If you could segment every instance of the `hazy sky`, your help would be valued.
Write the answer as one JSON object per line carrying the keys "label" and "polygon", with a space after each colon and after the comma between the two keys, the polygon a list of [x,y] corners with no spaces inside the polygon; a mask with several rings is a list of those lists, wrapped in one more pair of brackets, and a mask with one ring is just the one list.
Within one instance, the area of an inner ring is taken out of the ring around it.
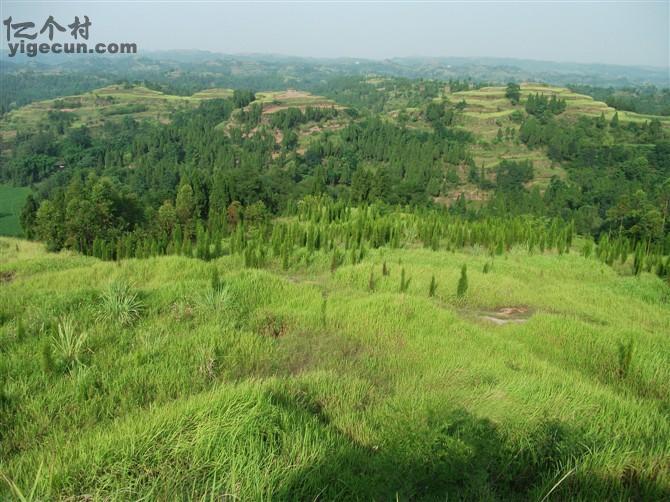
{"label": "hazy sky", "polygon": [[[399,56],[482,56],[525,58],[558,61],[670,66],[670,0],[653,1],[437,2],[412,3],[408,2],[280,2],[127,2],[41,2],[0,0],[2,19],[12,16],[13,22],[32,21],[40,28],[50,14],[62,25],[71,24],[75,15],[88,15],[91,21],[91,42],[136,42],[140,52],[163,49],[200,49],[226,53],[269,53],[304,56],[380,58]],[[7,47],[5,26],[3,30],[3,48]]]}

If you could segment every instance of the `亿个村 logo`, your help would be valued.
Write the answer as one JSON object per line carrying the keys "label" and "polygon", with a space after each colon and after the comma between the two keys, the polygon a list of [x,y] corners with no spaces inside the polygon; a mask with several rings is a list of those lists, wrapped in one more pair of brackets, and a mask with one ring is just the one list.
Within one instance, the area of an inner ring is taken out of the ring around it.
{"label": "\u4ebf\u4e2a\u6751 logo", "polygon": [[[76,16],[71,24],[62,25],[53,16],[49,16],[40,29],[33,21],[17,21],[10,16],[2,22],[5,28],[8,50],[8,56],[13,58],[17,54],[24,54],[31,58],[39,54],[137,54],[137,43],[115,42],[88,44],[92,23],[88,16],[81,17]],[[62,33],[73,39],[69,41],[54,41],[54,37]],[[40,38],[48,38],[49,41],[40,41]]]}

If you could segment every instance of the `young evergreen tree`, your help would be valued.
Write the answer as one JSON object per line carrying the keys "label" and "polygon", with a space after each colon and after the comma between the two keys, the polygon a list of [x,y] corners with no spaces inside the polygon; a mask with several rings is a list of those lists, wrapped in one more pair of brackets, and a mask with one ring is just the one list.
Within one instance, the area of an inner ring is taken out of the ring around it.
{"label": "young evergreen tree", "polygon": [[429,287],[429,297],[433,297],[435,295],[437,287],[437,283],[434,275],[432,275],[431,280]]}
{"label": "young evergreen tree", "polygon": [[410,278],[406,278],[406,275],[404,267],[401,270],[401,276],[400,287],[399,291],[402,293],[406,292],[409,286],[409,284],[411,280]]}
{"label": "young evergreen tree", "polygon": [[222,285],[217,267],[215,266],[212,271],[211,282],[211,287],[213,291],[217,292],[221,290],[222,289]]}
{"label": "young evergreen tree", "polygon": [[461,269],[461,273],[457,288],[457,297],[460,298],[464,297],[467,292],[468,288],[467,265],[464,264]]}

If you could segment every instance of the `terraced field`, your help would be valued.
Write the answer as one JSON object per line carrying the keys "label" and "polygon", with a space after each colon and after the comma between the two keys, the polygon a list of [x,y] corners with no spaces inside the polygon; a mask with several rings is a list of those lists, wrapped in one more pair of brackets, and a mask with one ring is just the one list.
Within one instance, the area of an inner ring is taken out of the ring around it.
{"label": "terraced field", "polygon": [[[535,179],[533,183],[541,188],[545,187],[553,176],[565,177],[565,171],[549,159],[543,150],[531,150],[514,138],[496,141],[499,128],[505,131],[508,127],[518,132],[519,124],[512,120],[515,111],[524,112],[524,103],[528,95],[537,93],[558,96],[566,100],[567,110],[561,115],[572,119],[583,115],[596,117],[602,114],[609,120],[617,110],[586,95],[575,93],[566,88],[537,84],[521,84],[521,103],[515,106],[506,98],[504,87],[486,87],[479,89],[451,93],[447,92],[446,97],[452,102],[456,103],[464,100],[466,104],[462,114],[461,126],[474,133],[479,141],[471,149],[477,165],[491,171],[502,159],[515,160],[532,160],[535,171]],[[670,128],[670,117],[660,117],[637,114],[632,112],[618,111],[619,119],[623,121],[642,122],[657,118],[666,126]]]}
{"label": "terraced field", "polygon": [[265,92],[257,92],[255,103],[263,103],[263,114],[270,114],[286,108],[294,107],[303,109],[308,106],[315,107],[329,107],[334,106],[338,107],[332,100],[306,92],[289,89],[285,91]]}
{"label": "terraced field", "polygon": [[167,122],[171,113],[181,108],[193,107],[205,99],[230,97],[233,91],[229,89],[211,89],[202,91],[190,96],[179,96],[167,94],[140,86],[112,85],[83,94],[36,102],[12,111],[6,115],[0,123],[0,131],[6,139],[11,137],[16,130],[35,129],[42,123],[48,121],[50,112],[62,112],[72,114],[74,118],[73,127],[84,125],[93,128],[100,126],[107,121],[121,120],[129,116],[136,119]]}

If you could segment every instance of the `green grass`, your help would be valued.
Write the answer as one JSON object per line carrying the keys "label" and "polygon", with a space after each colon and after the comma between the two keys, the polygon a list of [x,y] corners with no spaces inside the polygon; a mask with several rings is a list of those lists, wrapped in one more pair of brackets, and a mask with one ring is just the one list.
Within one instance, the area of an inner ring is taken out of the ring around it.
{"label": "green grass", "polygon": [[[0,287],[0,468],[0,500],[12,497],[12,488],[40,499],[89,498],[110,500],[209,498],[300,500],[511,499],[540,500],[555,486],[550,500],[660,499],[670,494],[670,364],[670,298],[668,286],[650,274],[624,276],[597,261],[573,255],[529,254],[519,249],[494,260],[491,272],[482,273],[490,257],[478,249],[455,253],[418,249],[372,250],[360,264],[329,270],[330,256],[320,253],[283,273],[275,262],[266,270],[242,270],[240,257],[226,256],[209,263],[182,257],[167,257],[109,263],[69,253],[46,254],[39,244],[0,238],[0,272],[10,279]],[[98,315],[114,284],[132,284],[123,290],[142,304],[131,324]],[[523,324],[494,325],[479,315],[504,306],[526,306],[533,315]],[[51,346],[55,363],[59,330],[69,329],[69,366],[50,364],[45,356]],[[468,290],[463,298],[455,297],[462,264],[467,264]],[[210,285],[213,267],[218,267],[223,287],[214,294]],[[620,351],[632,342],[633,349],[623,372]],[[410,282],[405,294],[398,291],[403,267]],[[428,295],[432,276],[438,284],[433,298]],[[371,272],[376,277],[374,291],[369,290]],[[384,261],[391,273],[381,275]]]}
{"label": "green grass", "polygon": [[24,204],[27,197],[31,192],[30,188],[24,187],[15,187],[8,185],[4,185],[0,184],[0,235],[9,236],[18,236],[23,234],[19,218]]}

